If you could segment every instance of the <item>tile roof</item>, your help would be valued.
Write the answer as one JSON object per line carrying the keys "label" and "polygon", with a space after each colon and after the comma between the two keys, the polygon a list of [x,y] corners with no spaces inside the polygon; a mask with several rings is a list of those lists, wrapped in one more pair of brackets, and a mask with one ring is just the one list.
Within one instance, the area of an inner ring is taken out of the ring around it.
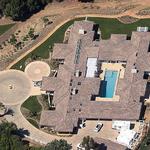
{"label": "tile roof", "polygon": [[[43,111],[41,117],[40,124],[46,126],[55,126],[56,131],[61,132],[70,132],[74,130],[72,129],[78,125],[78,119],[82,118],[91,119],[108,119],[131,120],[138,120],[140,116],[141,110],[142,102],[144,98],[146,89],[147,81],[143,79],[144,71],[150,71],[150,54],[148,50],[150,38],[150,32],[132,32],[131,40],[127,40],[126,35],[117,35],[113,34],[110,39],[106,40],[94,41],[93,37],[95,33],[93,29],[94,23],[89,21],[75,21],[71,29],[70,36],[68,44],[55,44],[54,47],[53,56],[51,56],[55,59],[64,59],[64,64],[59,66],[58,74],[56,78],[54,77],[43,77],[42,90],[45,91],[54,91],[54,96],[53,100],[56,106],[56,110],[52,111]],[[86,70],[87,57],[96,57],[100,60],[113,60],[126,61],[125,75],[123,79],[119,79],[117,84],[116,95],[120,95],[120,100],[116,102],[110,101],[95,101],[94,96],[99,94],[99,90],[101,82],[99,78],[85,78]],[[78,93],[75,95],[71,95],[71,90],[75,87],[78,89]],[[80,77],[75,77],[74,74],[76,70],[80,70],[82,73]],[[80,54],[78,59],[79,63],[75,64],[75,57],[77,53],[77,49]],[[79,29],[83,29],[86,31],[84,35],[79,34]],[[139,72],[134,74],[131,71],[135,66]],[[80,40],[81,42],[79,48],[76,43]],[[81,85],[77,84],[81,82]],[[52,117],[51,112],[53,115]]]}

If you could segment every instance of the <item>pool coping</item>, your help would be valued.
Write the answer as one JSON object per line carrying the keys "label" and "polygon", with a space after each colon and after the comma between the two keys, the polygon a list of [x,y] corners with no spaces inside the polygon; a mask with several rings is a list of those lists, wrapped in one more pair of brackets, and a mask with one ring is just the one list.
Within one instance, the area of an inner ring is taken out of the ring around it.
{"label": "pool coping", "polygon": [[[119,72],[117,74],[116,82],[115,80],[115,85],[114,89],[113,96],[112,98],[102,97],[96,97],[96,101],[119,101],[120,97],[119,95],[116,95],[117,86],[120,74],[120,70],[110,70],[113,71]],[[104,72],[105,70],[105,72],[109,70],[105,69]]]}

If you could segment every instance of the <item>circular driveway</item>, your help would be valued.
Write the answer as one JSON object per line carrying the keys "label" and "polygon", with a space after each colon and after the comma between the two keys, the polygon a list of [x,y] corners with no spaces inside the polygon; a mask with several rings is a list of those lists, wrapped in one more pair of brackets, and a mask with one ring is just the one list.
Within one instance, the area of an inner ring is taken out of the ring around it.
{"label": "circular driveway", "polygon": [[5,71],[1,71],[0,74],[0,102],[1,102],[6,105],[14,105],[19,104],[26,100],[30,95],[31,89],[31,83],[32,83],[30,79],[28,78],[24,72],[17,70],[7,70]]}
{"label": "circular driveway", "polygon": [[33,81],[42,81],[42,77],[47,76],[51,75],[50,74],[50,66],[46,63],[42,61],[35,61],[30,63],[26,66],[25,71],[25,72],[29,78]]}

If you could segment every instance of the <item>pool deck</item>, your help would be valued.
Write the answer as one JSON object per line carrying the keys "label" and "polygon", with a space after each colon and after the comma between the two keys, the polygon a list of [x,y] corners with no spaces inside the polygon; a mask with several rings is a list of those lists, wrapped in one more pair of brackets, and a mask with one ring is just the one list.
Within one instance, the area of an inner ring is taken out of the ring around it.
{"label": "pool deck", "polygon": [[103,71],[100,75],[100,79],[103,80],[104,80],[105,72],[107,70],[111,70],[120,72],[119,73],[119,78],[122,79],[124,78],[125,68],[121,65],[124,63],[102,63],[101,70]]}
{"label": "pool deck", "polygon": [[119,95],[115,95],[116,93],[117,84],[119,79],[123,79],[124,78],[125,68],[123,66],[124,63],[107,63],[103,62],[101,66],[101,70],[103,71],[100,75],[100,79],[103,80],[104,80],[105,72],[107,70],[111,70],[116,71],[118,72],[118,76],[116,82],[114,92],[114,96],[111,98],[100,97],[96,97],[96,101],[112,101],[116,102],[114,101],[119,101],[120,97]]}
{"label": "pool deck", "polygon": [[114,95],[113,98],[109,98],[101,97],[96,97],[96,101],[104,101],[102,102],[108,101],[106,102],[111,101],[115,102],[119,101],[120,97],[119,95]]}

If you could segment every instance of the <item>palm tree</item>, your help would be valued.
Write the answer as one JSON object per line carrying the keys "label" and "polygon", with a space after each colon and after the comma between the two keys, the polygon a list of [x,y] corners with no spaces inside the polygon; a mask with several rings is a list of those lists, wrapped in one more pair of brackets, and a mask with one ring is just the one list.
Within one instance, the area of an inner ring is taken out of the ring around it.
{"label": "palm tree", "polygon": [[21,138],[22,137],[20,137],[16,134],[18,130],[16,125],[13,123],[6,122],[2,122],[0,125],[0,148],[3,150],[21,150],[19,149],[25,150],[26,146],[28,147],[28,145],[25,146]]}
{"label": "palm tree", "polygon": [[44,150],[71,150],[72,147],[71,144],[68,144],[67,141],[66,141],[62,139],[58,140],[55,140],[51,142],[48,144],[47,145]]}
{"label": "palm tree", "polygon": [[82,142],[81,145],[81,146],[85,148],[85,150],[90,150],[91,149],[95,150],[98,145],[94,140],[94,139],[89,136],[85,137],[84,137]]}

